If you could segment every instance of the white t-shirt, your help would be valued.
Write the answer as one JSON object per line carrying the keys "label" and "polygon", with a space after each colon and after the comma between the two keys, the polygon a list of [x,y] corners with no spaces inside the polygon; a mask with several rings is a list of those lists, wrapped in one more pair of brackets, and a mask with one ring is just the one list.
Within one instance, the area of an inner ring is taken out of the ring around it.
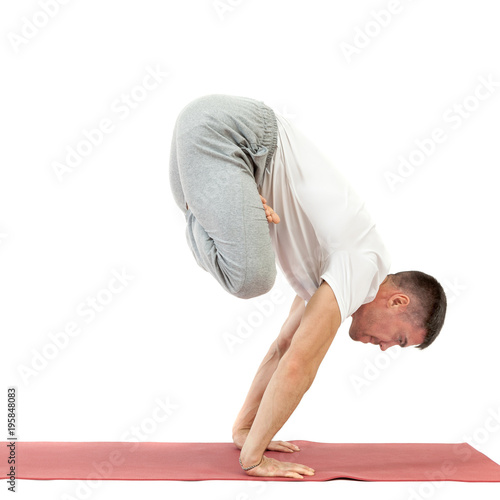
{"label": "white t-shirt", "polygon": [[321,151],[297,127],[275,111],[278,122],[278,138],[276,152],[264,176],[260,192],[267,202],[280,217],[279,224],[269,223],[270,234],[278,265],[295,292],[308,302],[323,280],[330,285],[338,302],[342,322],[355,312],[360,306],[373,300],[380,285],[389,272],[391,258],[363,202],[343,175]]}

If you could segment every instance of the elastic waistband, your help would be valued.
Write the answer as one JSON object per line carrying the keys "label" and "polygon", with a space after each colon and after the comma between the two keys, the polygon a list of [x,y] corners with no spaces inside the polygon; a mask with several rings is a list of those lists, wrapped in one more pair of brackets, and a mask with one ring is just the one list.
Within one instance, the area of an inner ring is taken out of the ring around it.
{"label": "elastic waistband", "polygon": [[265,165],[265,169],[267,169],[275,153],[277,144],[278,128],[277,120],[276,115],[273,109],[261,101],[259,101],[261,105],[263,122],[264,124],[264,130],[263,145],[267,148],[269,152],[267,156]]}

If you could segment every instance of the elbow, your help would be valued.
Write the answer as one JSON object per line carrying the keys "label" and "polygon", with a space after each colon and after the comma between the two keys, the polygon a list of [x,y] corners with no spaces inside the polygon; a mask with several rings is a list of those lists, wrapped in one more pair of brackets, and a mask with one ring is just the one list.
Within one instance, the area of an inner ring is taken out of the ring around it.
{"label": "elbow", "polygon": [[288,350],[290,346],[291,342],[291,339],[280,337],[277,338],[275,342],[275,352],[280,360],[281,360]]}
{"label": "elbow", "polygon": [[[315,378],[317,370],[314,367],[309,361],[296,354],[284,356],[280,363],[284,363],[285,376],[288,382],[294,385],[304,387],[306,392],[312,384]],[[287,354],[291,354],[288,350]]]}

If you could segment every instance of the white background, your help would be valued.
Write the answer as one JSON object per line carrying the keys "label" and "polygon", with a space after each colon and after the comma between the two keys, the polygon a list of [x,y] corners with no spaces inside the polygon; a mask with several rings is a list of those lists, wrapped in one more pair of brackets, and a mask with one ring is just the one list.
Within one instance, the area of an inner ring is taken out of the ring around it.
{"label": "white background", "polygon": [[[177,113],[189,100],[212,92],[254,97],[283,113],[316,141],[363,196],[393,256],[392,272],[415,269],[434,275],[447,290],[449,305],[445,326],[434,344],[425,350],[394,347],[384,353],[376,346],[352,341],[348,335],[349,319],[343,323],[309,391],[277,437],[326,442],[466,442],[500,463],[499,332],[497,317],[498,291],[498,196],[500,87],[498,5],[494,0],[402,0],[383,27],[381,11],[398,4],[390,1],[200,1],[70,1],[58,7],[43,27],[28,27],[33,21],[43,25],[43,2],[24,0],[1,5],[1,42],[0,324],[2,355],[0,436],[6,440],[6,388],[18,386],[18,436],[23,441],[122,441],[130,439],[133,427],[142,427],[142,441],[231,442],[231,429],[259,363],[279,331],[295,294],[280,273],[272,292],[247,301],[233,297],[195,263],[184,236],[185,221],[171,194],[168,178],[171,133]],[[335,497],[399,499],[422,498],[498,498],[499,483],[420,482],[368,483],[341,480],[323,483],[106,481],[90,489],[87,498],[183,495],[217,499]],[[72,481],[20,481],[18,498],[82,498],[85,485]],[[438,127],[447,137],[391,190],[386,173],[398,174],[399,156],[408,158],[420,140],[430,139]],[[105,118],[114,126],[78,165],[58,177],[54,168]],[[114,270],[130,276],[123,290],[111,295],[105,290]],[[74,321],[81,330],[54,352],[54,337]],[[111,299],[94,317],[81,314],[89,297]],[[154,90],[138,89],[150,67],[163,75]],[[160,400],[170,404],[168,418],[154,423]],[[482,78],[496,83],[489,93],[480,89],[481,101],[473,99]],[[134,95],[139,101],[116,108],[123,95]],[[459,119],[455,106],[466,106],[468,117]],[[231,350],[226,338],[241,339]],[[348,56],[346,46],[359,47]]]}

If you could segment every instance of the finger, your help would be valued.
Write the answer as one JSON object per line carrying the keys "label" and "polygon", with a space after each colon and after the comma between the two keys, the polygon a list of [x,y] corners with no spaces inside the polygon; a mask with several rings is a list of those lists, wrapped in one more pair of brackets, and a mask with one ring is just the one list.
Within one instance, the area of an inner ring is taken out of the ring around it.
{"label": "finger", "polygon": [[292,463],[285,463],[286,466],[301,474],[306,474],[310,475],[314,474],[315,470],[307,466],[302,464]]}
{"label": "finger", "polygon": [[308,475],[309,476],[314,474],[313,472],[306,470],[305,470],[297,464],[291,463],[289,464],[287,463],[282,464],[287,466],[288,470],[285,471],[285,477],[294,477],[302,479],[304,475]]}
{"label": "finger", "polygon": [[294,452],[295,451],[300,451],[297,446],[294,445],[290,443],[280,441],[275,444],[278,444],[283,450],[288,451]]}
{"label": "finger", "polygon": [[268,447],[269,450],[283,452],[289,452],[291,453],[295,451],[292,449],[291,448],[279,443],[271,443]]}
{"label": "finger", "polygon": [[292,443],[288,442],[280,442],[280,444],[281,444],[288,447],[293,450],[298,451],[300,451],[300,448],[296,445]]}
{"label": "finger", "polygon": [[261,194],[260,197],[263,203],[265,204],[266,202],[266,200]]}
{"label": "finger", "polygon": [[285,473],[284,477],[288,477],[300,479],[303,479],[303,476],[295,472],[289,471]]}

